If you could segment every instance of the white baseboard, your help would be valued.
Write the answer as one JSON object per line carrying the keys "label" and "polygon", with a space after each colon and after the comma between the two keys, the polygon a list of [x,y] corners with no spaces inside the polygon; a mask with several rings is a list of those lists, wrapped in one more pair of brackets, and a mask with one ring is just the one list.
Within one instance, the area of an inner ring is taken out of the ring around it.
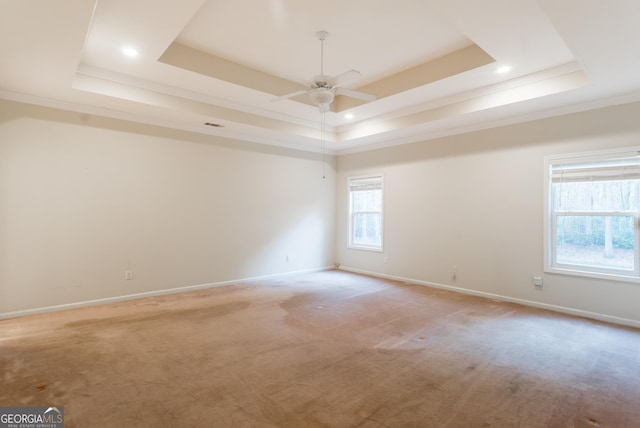
{"label": "white baseboard", "polygon": [[335,269],[335,265],[296,271],[267,275],[219,282],[180,287],[126,295],[72,303],[17,311],[0,313],[0,320],[65,310],[98,305],[158,296],[199,290],[217,287],[251,281],[262,280],[301,274],[317,272]]}
{"label": "white baseboard", "polygon": [[359,269],[341,265],[338,269],[350,272],[388,279],[419,285],[462,293],[491,299],[501,301],[509,302],[567,314],[606,322],[614,324],[640,328],[640,321],[587,311],[566,307],[547,304],[529,300],[510,297],[447,285],[391,275]]}

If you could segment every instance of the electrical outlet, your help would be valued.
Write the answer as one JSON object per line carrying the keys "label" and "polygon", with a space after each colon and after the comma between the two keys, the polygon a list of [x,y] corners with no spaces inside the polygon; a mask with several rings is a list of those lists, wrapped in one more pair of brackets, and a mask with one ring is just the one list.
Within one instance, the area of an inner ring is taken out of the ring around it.
{"label": "electrical outlet", "polygon": [[455,282],[457,278],[457,267],[458,266],[454,265],[452,267],[452,271],[451,280]]}
{"label": "electrical outlet", "polygon": [[533,279],[533,285],[538,287],[542,287],[543,285],[543,280],[541,276],[534,276]]}
{"label": "electrical outlet", "polygon": [[132,280],[133,278],[133,272],[132,270],[128,270],[126,271],[125,272],[125,280]]}

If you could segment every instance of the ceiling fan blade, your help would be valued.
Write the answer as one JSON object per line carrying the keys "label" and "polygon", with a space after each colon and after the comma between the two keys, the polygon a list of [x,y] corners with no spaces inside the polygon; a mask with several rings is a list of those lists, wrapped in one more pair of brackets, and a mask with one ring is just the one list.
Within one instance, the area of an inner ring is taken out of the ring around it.
{"label": "ceiling fan blade", "polygon": [[287,94],[271,99],[271,102],[279,101],[281,100],[293,98],[297,96],[302,95],[307,93],[311,90],[309,89],[304,89]]}
{"label": "ceiling fan blade", "polygon": [[376,100],[376,96],[372,94],[358,91],[345,88],[339,88],[334,88],[334,93],[338,95],[342,95],[358,99],[365,101],[372,101]]}
{"label": "ceiling fan blade", "polygon": [[328,84],[332,87],[350,80],[361,76],[361,73],[357,70],[354,69],[347,71],[336,76],[328,79]]}

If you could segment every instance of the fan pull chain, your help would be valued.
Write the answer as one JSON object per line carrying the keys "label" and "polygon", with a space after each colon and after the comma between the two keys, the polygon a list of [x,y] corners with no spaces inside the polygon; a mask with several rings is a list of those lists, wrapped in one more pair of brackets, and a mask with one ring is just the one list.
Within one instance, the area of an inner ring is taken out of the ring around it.
{"label": "fan pull chain", "polygon": [[325,170],[326,172],[325,150],[325,112],[321,112],[321,138],[322,160],[322,178],[325,179],[326,177]]}

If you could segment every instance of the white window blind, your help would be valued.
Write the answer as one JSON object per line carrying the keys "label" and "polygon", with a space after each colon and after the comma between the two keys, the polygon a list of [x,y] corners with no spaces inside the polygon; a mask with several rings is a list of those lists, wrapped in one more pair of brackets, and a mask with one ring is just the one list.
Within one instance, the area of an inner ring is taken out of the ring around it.
{"label": "white window blind", "polygon": [[610,155],[599,157],[593,157],[590,159],[578,159],[571,162],[562,161],[552,162],[551,167],[551,175],[552,183],[587,181],[623,180],[632,179],[640,179],[640,153],[636,152],[622,153],[612,159]]}
{"label": "white window blind", "polygon": [[382,179],[379,175],[374,177],[356,178],[350,179],[349,184],[349,190],[352,191],[382,190]]}

